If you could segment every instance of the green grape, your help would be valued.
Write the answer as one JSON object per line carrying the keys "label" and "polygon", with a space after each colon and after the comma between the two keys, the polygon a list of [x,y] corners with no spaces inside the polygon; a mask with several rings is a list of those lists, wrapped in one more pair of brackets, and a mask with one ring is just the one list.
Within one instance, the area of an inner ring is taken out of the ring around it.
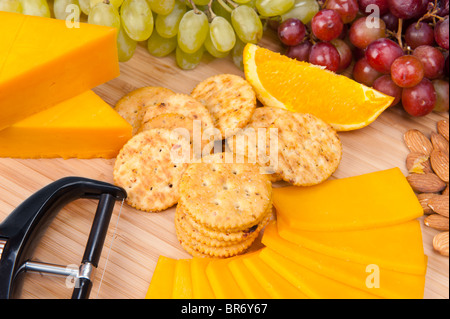
{"label": "green grape", "polygon": [[137,46],[137,41],[134,40],[129,37],[123,27],[120,27],[117,38],[117,46],[119,62],[125,62],[131,59],[134,54],[135,50]]}
{"label": "green grape", "polygon": [[224,17],[216,16],[212,21],[210,25],[210,37],[212,42],[214,46],[218,51],[225,52],[230,51],[234,46],[236,42],[236,38],[235,33],[232,26]]}
{"label": "green grape", "polygon": [[151,35],[153,31],[154,24],[152,11],[146,0],[125,0],[123,4],[120,9],[121,23],[123,25],[124,29],[130,38],[136,41],[143,41],[148,39]]}
{"label": "green grape", "polygon": [[84,14],[89,15],[90,9],[90,0],[78,0],[79,4],[81,10]]}
{"label": "green grape", "polygon": [[230,22],[231,22],[231,8],[230,11],[229,11],[222,6],[219,1],[213,1],[212,6],[212,11],[217,15],[225,18],[226,19]]}
{"label": "green grape", "polygon": [[152,11],[158,13],[156,14],[166,15],[170,13],[174,8],[175,4],[175,0],[147,0],[150,4],[151,8]]}
{"label": "green grape", "polygon": [[246,4],[252,0],[234,0],[235,3],[242,4]]}
{"label": "green grape", "polygon": [[147,43],[147,48],[150,54],[157,57],[163,57],[168,55],[176,49],[177,45],[177,37],[175,36],[172,38],[166,38],[162,37],[157,33],[159,32],[153,32]]}
{"label": "green grape", "polygon": [[18,13],[22,13],[22,6],[19,0],[0,0],[0,11],[11,12]]}
{"label": "green grape", "polygon": [[209,26],[208,19],[205,13],[198,11],[196,14],[195,10],[191,10],[186,13],[181,20],[179,26],[177,37],[178,46],[186,53],[193,54],[199,50],[202,46],[208,34],[209,30]]}
{"label": "green grape", "polygon": [[117,9],[121,6],[124,0],[89,0],[90,4],[90,5],[91,10],[93,7],[99,3],[106,2],[110,1],[108,2],[111,4]]}
{"label": "green grape", "polygon": [[227,57],[230,51],[224,52],[218,51],[211,40],[211,36],[209,34],[205,41],[204,46],[205,48],[208,52],[210,54],[214,57],[218,58],[222,58]]}
{"label": "green grape", "polygon": [[22,13],[26,15],[38,16],[45,17],[51,17],[50,10],[48,4],[46,0],[21,0],[22,8]]}
{"label": "green grape", "polygon": [[256,0],[256,7],[260,15],[267,17],[277,16],[283,14],[287,12],[294,6],[295,0]]}
{"label": "green grape", "polygon": [[200,63],[203,56],[204,51],[204,47],[203,45],[195,52],[191,53],[187,53],[182,50],[179,46],[177,46],[176,51],[176,60],[177,64],[181,69],[185,70],[189,70],[193,69]]}
{"label": "green grape", "polygon": [[232,24],[237,35],[244,43],[250,43],[257,44],[262,37],[263,33],[263,27],[260,18],[254,10],[248,6],[243,5],[238,7],[233,10],[231,16]]}
{"label": "green grape", "polygon": [[247,44],[243,42],[239,39],[238,38],[234,47],[231,51],[231,56],[234,63],[239,69],[244,70],[243,59],[243,52],[246,45]]}
{"label": "green grape", "polygon": [[187,10],[185,3],[180,1],[176,1],[173,11],[167,15],[157,15],[155,22],[155,27],[160,36],[167,38],[171,38],[177,35],[180,22],[183,16]]}
{"label": "green grape", "polygon": [[90,13],[88,17],[88,23],[93,24],[106,26],[113,27],[119,29],[121,24],[120,17],[118,11],[112,4],[107,4],[102,2],[97,4],[91,8]]}
{"label": "green grape", "polygon": [[305,24],[309,23],[312,19],[319,11],[320,7],[316,0],[295,0],[295,4],[292,9],[281,16],[281,21],[284,21],[290,18],[296,18],[300,20]]}
{"label": "green grape", "polygon": [[202,5],[200,6],[208,5],[210,1],[211,0],[193,0],[193,3],[196,5]]}
{"label": "green grape", "polygon": [[80,15],[80,10],[78,6],[78,0],[54,0],[53,5],[53,12],[56,19],[66,20],[69,14],[73,13],[72,9],[74,8],[71,6],[75,6],[78,8],[76,14],[75,21],[79,21]]}

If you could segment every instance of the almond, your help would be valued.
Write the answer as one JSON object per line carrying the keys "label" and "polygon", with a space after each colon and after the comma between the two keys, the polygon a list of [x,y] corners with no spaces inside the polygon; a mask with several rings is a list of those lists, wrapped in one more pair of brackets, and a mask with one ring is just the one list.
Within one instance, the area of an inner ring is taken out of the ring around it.
{"label": "almond", "polygon": [[448,142],[449,140],[449,122],[446,120],[442,120],[437,123],[437,129],[440,135],[441,134]]}
{"label": "almond", "polygon": [[447,185],[443,192],[442,191],[442,195],[449,195],[450,191],[449,193],[449,184],[447,184]]}
{"label": "almond", "polygon": [[435,193],[440,192],[445,189],[446,185],[436,174],[430,173],[424,174],[412,174],[407,177],[407,179],[413,190],[418,193]]}
{"label": "almond", "polygon": [[424,224],[429,227],[439,230],[444,231],[448,231],[449,229],[449,218],[438,214],[431,214],[424,218]]}
{"label": "almond", "polygon": [[430,155],[433,149],[433,146],[431,142],[423,133],[416,129],[411,129],[404,134],[404,140],[409,150],[413,153],[420,153],[426,155]]}
{"label": "almond", "polygon": [[430,158],[431,165],[433,170],[438,177],[442,180],[447,183],[449,182],[449,158],[445,153],[440,150],[437,150],[437,149],[432,151]]}
{"label": "almond", "polygon": [[409,153],[406,159],[406,166],[409,172],[412,173],[424,174],[425,173],[433,173],[433,172],[430,161],[429,160],[429,156],[419,153]]}
{"label": "almond", "polygon": [[442,255],[448,257],[449,255],[449,233],[448,231],[446,232],[442,232],[436,235],[433,239],[433,248]]}
{"label": "almond", "polygon": [[433,211],[428,205],[429,201],[433,198],[440,195],[432,193],[421,193],[423,194],[418,194],[417,197],[424,211],[424,214],[428,215],[433,213]]}
{"label": "almond", "polygon": [[427,204],[429,208],[430,208],[436,213],[440,215],[444,216],[448,218],[449,216],[449,196],[447,195],[437,195],[429,200]]}
{"label": "almond", "polygon": [[431,140],[433,147],[436,151],[436,149],[443,151],[444,153],[448,155],[449,153],[449,141],[448,141],[440,134],[433,132],[431,134]]}

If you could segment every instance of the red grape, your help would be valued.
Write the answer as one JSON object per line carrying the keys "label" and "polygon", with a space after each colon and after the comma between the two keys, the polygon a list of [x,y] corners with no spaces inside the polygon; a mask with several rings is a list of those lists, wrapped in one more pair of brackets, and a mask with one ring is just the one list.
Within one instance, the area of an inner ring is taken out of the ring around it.
{"label": "red grape", "polygon": [[371,43],[366,49],[365,56],[368,62],[373,68],[379,72],[386,74],[390,73],[392,62],[393,64],[394,60],[403,55],[403,50],[398,44],[391,40],[386,38],[381,38]]}
{"label": "red grape", "polygon": [[414,49],[422,45],[434,45],[434,31],[432,27],[430,27],[427,23],[423,22],[418,23],[413,23],[406,29],[405,34],[406,43],[413,49]]}
{"label": "red grape", "polygon": [[393,81],[399,86],[403,88],[409,88],[415,86],[421,82],[424,76],[424,69],[422,64],[419,59],[414,56],[410,55],[405,55],[398,58],[392,63],[391,70],[391,76]]}
{"label": "red grape", "polygon": [[424,116],[430,113],[433,109],[436,102],[437,96],[433,85],[430,80],[424,78],[419,84],[414,87],[410,88],[404,88],[402,92],[402,103],[404,108],[406,112],[413,116]]}
{"label": "red grape", "polygon": [[311,26],[313,34],[319,39],[323,41],[330,41],[334,39],[339,37],[343,29],[343,23],[340,16],[337,12],[333,10],[326,9],[318,12],[313,18],[311,22]]}
{"label": "red grape", "polygon": [[338,12],[344,24],[352,22],[356,17],[358,13],[359,9],[358,3],[357,0],[329,0],[326,5],[326,9],[330,9],[335,11]]}
{"label": "red grape", "polygon": [[445,65],[444,70],[446,76],[448,77],[449,75],[449,58],[448,55],[445,61]]}
{"label": "red grape", "polygon": [[364,57],[356,62],[353,69],[353,77],[356,81],[365,85],[371,87],[377,78],[379,78],[382,74],[377,71],[371,67],[367,61],[368,60]]}
{"label": "red grape", "polygon": [[289,18],[280,24],[278,28],[278,36],[282,43],[289,46],[294,46],[300,44],[303,40],[306,34],[306,29],[304,25],[300,20],[293,18]]}
{"label": "red grape", "polygon": [[413,51],[413,55],[419,59],[423,65],[424,69],[424,75],[429,79],[435,79],[443,75],[444,71],[445,64],[445,60],[444,56],[437,48],[427,45],[423,45],[418,47]]}
{"label": "red grape", "polygon": [[316,65],[325,66],[329,70],[335,72],[338,70],[340,63],[340,56],[338,50],[331,44],[327,42],[319,42],[312,46],[309,58],[309,62]]}
{"label": "red grape", "polygon": [[389,75],[384,75],[375,80],[373,84],[373,88],[387,95],[394,97],[394,101],[392,102],[391,106],[394,106],[398,104],[401,100],[402,92],[402,88],[395,84],[394,82]]}
{"label": "red grape", "polygon": [[449,21],[448,16],[446,19],[437,23],[434,30],[434,34],[436,43],[442,48],[448,50],[449,48]]}
{"label": "red grape", "polygon": [[397,17],[401,19],[409,19],[417,17],[427,9],[428,1],[418,0],[388,0],[389,8],[392,13]]}
{"label": "red grape", "polygon": [[309,62],[309,57],[312,46],[311,42],[307,41],[305,41],[300,44],[295,46],[289,46],[286,52],[286,56],[301,61]]}
{"label": "red grape", "polygon": [[389,10],[388,0],[358,0],[360,11],[364,13],[370,13],[370,10],[366,10],[367,6],[370,5],[376,5],[379,9],[379,14],[382,15],[386,14]]}
{"label": "red grape", "polygon": [[449,15],[449,0],[438,0],[438,4],[439,10],[437,14],[439,16],[443,17],[447,15]]}
{"label": "red grape", "polygon": [[374,17],[373,19],[377,22],[379,22],[377,28],[375,23],[374,25],[372,19],[368,17],[362,17],[353,22],[350,28],[349,33],[349,38],[351,43],[355,46],[361,49],[365,49],[369,44],[376,40],[380,38],[384,38],[386,34],[386,25],[384,21],[379,18]]}
{"label": "red grape", "polygon": [[390,11],[383,15],[382,15],[381,19],[385,22],[386,26],[387,29],[396,32],[398,29],[399,23],[399,19],[395,16],[394,16]]}
{"label": "red grape", "polygon": [[449,82],[442,80],[438,79],[432,81],[436,94],[437,99],[433,110],[437,112],[445,112],[449,110]]}
{"label": "red grape", "polygon": [[335,39],[330,42],[336,47],[337,51],[338,50],[340,57],[340,64],[338,69],[338,73],[348,68],[352,61],[353,55],[352,56],[352,51],[349,45],[344,41],[340,39]]}

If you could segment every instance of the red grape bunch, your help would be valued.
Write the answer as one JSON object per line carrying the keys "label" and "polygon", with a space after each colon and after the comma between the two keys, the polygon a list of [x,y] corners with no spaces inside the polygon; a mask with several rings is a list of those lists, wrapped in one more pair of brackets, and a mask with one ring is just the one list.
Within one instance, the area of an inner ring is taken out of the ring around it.
{"label": "red grape bunch", "polygon": [[311,13],[311,5],[307,8],[305,4],[313,0],[296,0],[297,15],[281,16],[277,29],[280,41],[287,47],[285,54],[292,58],[325,67],[329,71],[351,75],[356,81],[396,98],[391,106],[401,103],[405,111],[413,116],[424,116],[433,111],[440,112],[447,112],[449,108],[449,64],[448,60],[449,40],[449,0],[326,0],[317,2],[316,11]]}

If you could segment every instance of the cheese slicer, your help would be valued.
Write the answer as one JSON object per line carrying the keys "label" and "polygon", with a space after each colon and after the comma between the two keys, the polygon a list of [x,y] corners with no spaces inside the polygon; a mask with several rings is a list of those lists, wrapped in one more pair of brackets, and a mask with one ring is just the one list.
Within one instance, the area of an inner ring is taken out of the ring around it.
{"label": "cheese slicer", "polygon": [[[98,264],[112,214],[116,201],[123,201],[127,195],[125,190],[111,184],[95,180],[78,177],[65,177],[46,186],[32,195],[14,210],[0,225],[0,299],[10,299],[20,292],[22,285],[21,277],[24,273],[29,272],[67,276],[71,276],[76,280],[71,299],[88,299],[92,286],[91,277]],[[82,259],[80,267],[76,269],[69,267],[34,261],[30,259],[35,248],[48,227],[61,209],[71,202],[82,198],[98,200],[98,204]]]}

